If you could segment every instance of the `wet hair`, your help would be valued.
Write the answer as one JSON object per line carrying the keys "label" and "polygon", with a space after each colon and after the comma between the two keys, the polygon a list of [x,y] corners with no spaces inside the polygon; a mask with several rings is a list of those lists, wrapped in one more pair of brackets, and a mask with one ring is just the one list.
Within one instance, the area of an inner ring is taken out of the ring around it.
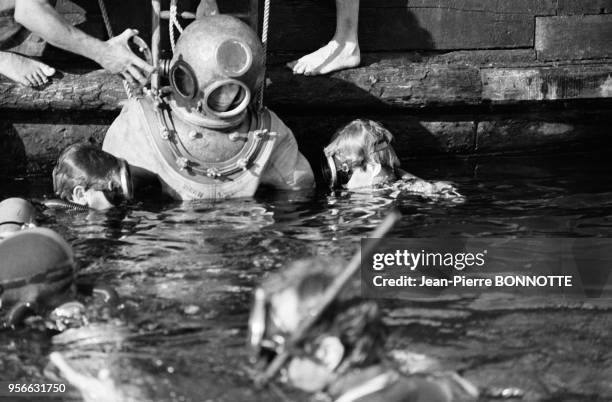
{"label": "wet hair", "polygon": [[122,165],[120,160],[112,155],[94,146],[87,144],[74,144],[63,151],[53,171],[53,181],[54,191],[60,198],[64,199],[71,200],[74,188],[77,186],[83,186],[85,190],[90,189],[102,191],[112,191],[122,188],[121,181],[121,171]]}
{"label": "wet hair", "polygon": [[391,144],[394,139],[393,134],[376,121],[364,119],[356,119],[340,129],[333,135],[329,145],[324,150],[324,154],[329,155],[337,154],[340,150],[343,153],[349,153],[357,155],[361,158],[361,165],[365,165],[372,162],[380,164],[383,168],[395,172],[400,166],[400,161]]}
{"label": "wet hair", "polygon": [[[338,370],[343,371],[349,368],[376,364],[381,360],[384,353],[383,349],[387,333],[378,304],[373,301],[360,299],[360,281],[353,281],[342,290],[338,297],[326,310],[315,325],[311,328],[303,341],[301,346],[315,345],[322,336],[335,336],[339,338],[345,349],[345,354]],[[336,259],[314,258],[294,262],[283,272],[265,283],[263,287],[267,294],[272,294],[291,287],[295,288],[300,304],[300,316],[304,317],[310,308],[319,301],[321,296],[339,272],[345,268],[345,262]]]}

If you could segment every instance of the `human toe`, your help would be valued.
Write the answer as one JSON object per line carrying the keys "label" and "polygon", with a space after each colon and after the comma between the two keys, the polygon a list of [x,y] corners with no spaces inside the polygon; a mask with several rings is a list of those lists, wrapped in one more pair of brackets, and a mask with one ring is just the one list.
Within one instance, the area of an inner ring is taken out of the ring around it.
{"label": "human toe", "polygon": [[42,72],[45,76],[50,77],[55,74],[56,70],[54,68],[47,65],[42,65],[41,70]]}

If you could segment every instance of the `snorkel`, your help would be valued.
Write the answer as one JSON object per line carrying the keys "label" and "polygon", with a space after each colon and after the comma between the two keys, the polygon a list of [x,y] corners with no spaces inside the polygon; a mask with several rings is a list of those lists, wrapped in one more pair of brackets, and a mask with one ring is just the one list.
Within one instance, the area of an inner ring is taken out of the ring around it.
{"label": "snorkel", "polygon": [[249,321],[249,345],[252,355],[252,361],[261,364],[253,380],[258,387],[266,386],[294,355],[298,344],[305,339],[309,332],[350,281],[361,266],[361,256],[371,254],[380,242],[399,220],[400,216],[398,212],[391,212],[368,238],[372,239],[362,250],[358,250],[348,264],[333,280],[316,301],[316,305],[310,307],[302,320],[297,324],[297,328],[290,333],[270,315],[270,296],[262,288],[256,289],[253,307]]}

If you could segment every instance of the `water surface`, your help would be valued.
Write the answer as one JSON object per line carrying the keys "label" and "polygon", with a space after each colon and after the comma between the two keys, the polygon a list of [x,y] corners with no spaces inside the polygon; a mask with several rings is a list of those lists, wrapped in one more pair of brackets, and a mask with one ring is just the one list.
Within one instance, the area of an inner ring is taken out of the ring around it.
{"label": "water surface", "polygon": [[[45,333],[29,330],[0,333],[0,380],[42,381],[49,350],[62,350],[84,371],[108,367],[124,393],[142,399],[200,401],[283,400],[278,390],[255,391],[248,379],[244,343],[251,290],[266,273],[277,271],[291,260],[316,255],[351,256],[363,235],[373,229],[392,208],[399,208],[404,218],[390,235],[394,237],[540,237],[612,237],[612,192],[610,154],[591,154],[454,160],[403,161],[406,169],[424,178],[454,181],[467,200],[463,203],[434,201],[414,196],[391,197],[384,193],[306,195],[285,193],[213,204],[207,202],[169,203],[142,202],[125,211],[79,213],[45,212],[41,223],[59,232],[72,244],[79,262],[79,276],[101,280],[114,285],[124,300],[121,308],[92,318],[92,326],[76,335],[50,337]],[[392,328],[388,351],[409,350],[440,359],[445,367],[457,370],[484,389],[516,387],[525,392],[524,400],[612,400],[612,313],[606,302],[558,304],[544,298],[523,300],[489,294],[470,299],[385,302],[387,319]],[[33,198],[50,193],[50,183],[47,179],[25,178],[3,183],[0,198],[19,195]],[[306,400],[304,395],[284,390],[286,399]],[[67,400],[79,400],[79,393],[73,390]]]}

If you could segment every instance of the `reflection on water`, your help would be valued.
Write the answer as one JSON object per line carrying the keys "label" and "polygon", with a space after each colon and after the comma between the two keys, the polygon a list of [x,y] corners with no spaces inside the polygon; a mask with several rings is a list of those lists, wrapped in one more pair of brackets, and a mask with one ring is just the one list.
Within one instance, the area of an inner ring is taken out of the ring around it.
{"label": "reflection on water", "polygon": [[[179,400],[280,400],[272,390],[253,391],[245,369],[244,338],[251,290],[264,274],[280,269],[290,260],[317,254],[350,257],[359,245],[359,238],[374,228],[391,208],[398,207],[404,216],[391,235],[395,237],[482,237],[505,236],[530,237],[612,237],[612,186],[609,179],[612,169],[607,155],[571,155],[559,158],[499,158],[477,161],[435,160],[403,163],[407,169],[423,178],[454,181],[466,199],[465,203],[437,202],[415,196],[391,197],[386,193],[294,194],[259,195],[255,200],[238,200],[213,204],[204,202],[163,204],[144,202],[126,211],[80,213],[46,212],[42,223],[60,232],[74,247],[80,266],[79,275],[100,279],[115,286],[125,301],[117,310],[94,320],[93,327],[74,330],[50,340],[46,335],[30,331],[0,333],[0,364],[3,379],[41,379],[49,350],[65,351],[80,369],[94,373],[102,366],[109,367],[118,386],[140,399]],[[408,349],[435,357],[483,387],[521,387],[529,400],[612,400],[611,313],[604,303],[555,304],[545,298],[519,299],[489,294],[480,297],[387,303],[388,322],[393,328],[388,350]],[[24,180],[4,184],[0,198],[18,195],[34,197],[50,192],[48,181]],[[289,397],[303,400],[305,396],[289,393]],[[78,401],[80,395],[73,391],[70,397]]]}

